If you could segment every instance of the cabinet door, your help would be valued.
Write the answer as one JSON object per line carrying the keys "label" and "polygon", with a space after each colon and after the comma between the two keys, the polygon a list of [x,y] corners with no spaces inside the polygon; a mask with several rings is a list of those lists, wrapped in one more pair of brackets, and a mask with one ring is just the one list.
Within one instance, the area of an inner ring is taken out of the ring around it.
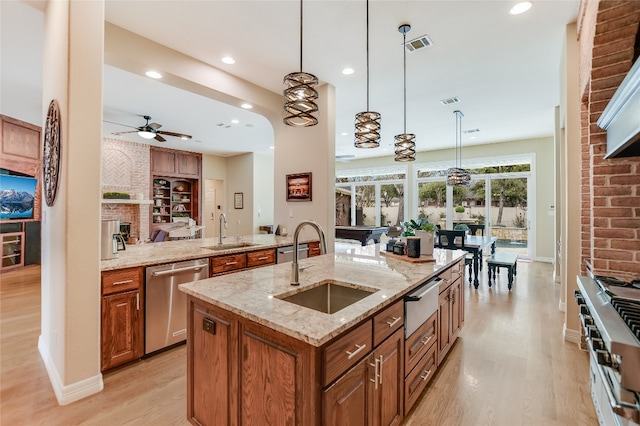
{"label": "cabinet door", "polygon": [[451,329],[452,343],[456,339],[461,330],[461,319],[460,312],[461,300],[459,300],[461,296],[460,287],[461,279],[458,279],[451,287],[450,293],[451,311]]}
{"label": "cabinet door", "polygon": [[177,166],[177,173],[182,176],[190,176],[199,177],[202,158],[200,154],[193,153],[179,152],[176,157]]}
{"label": "cabinet door", "polygon": [[188,409],[187,417],[193,423],[205,426],[210,426],[222,424],[234,424],[236,420],[231,421],[230,399],[235,397],[232,381],[233,374],[230,369],[230,358],[233,352],[232,341],[233,343],[232,327],[230,322],[213,315],[208,314],[205,309],[193,304],[189,324],[192,328],[190,332],[188,361],[190,365],[188,369]]}
{"label": "cabinet door", "polygon": [[330,387],[323,392],[323,426],[338,426],[347,425],[352,426],[372,424],[373,392],[368,389],[373,389],[373,384],[369,379],[374,377],[373,356],[364,359],[341,377]]}
{"label": "cabinet door", "polygon": [[10,233],[0,234],[0,239],[2,242],[2,261],[0,269],[4,270],[16,267],[20,267],[24,265],[24,233],[20,232]]}
{"label": "cabinet door", "polygon": [[175,175],[177,171],[175,166],[176,162],[176,151],[161,149],[154,149],[152,148],[150,152],[151,154],[151,170],[152,174],[161,174]]}
{"label": "cabinet door", "polygon": [[374,412],[373,417],[373,425],[380,426],[398,425],[402,421],[403,415],[404,367],[403,354],[404,330],[400,329],[380,345],[375,351],[373,355],[374,364],[378,362],[378,376],[375,380],[373,390],[373,397],[374,401],[373,408]]}
{"label": "cabinet door", "polygon": [[438,325],[438,334],[437,338],[438,350],[438,363],[440,363],[450,348],[452,342],[451,335],[451,316],[450,293],[450,288],[439,294]]}
{"label": "cabinet door", "polygon": [[102,322],[101,326],[102,352],[102,371],[140,358],[144,354],[143,327],[140,294],[139,290],[106,296],[102,298]]}

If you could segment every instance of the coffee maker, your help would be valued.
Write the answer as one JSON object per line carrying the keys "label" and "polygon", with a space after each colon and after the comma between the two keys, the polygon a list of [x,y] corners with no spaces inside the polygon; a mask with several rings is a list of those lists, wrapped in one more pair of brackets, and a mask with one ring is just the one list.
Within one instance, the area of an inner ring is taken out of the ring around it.
{"label": "coffee maker", "polygon": [[101,233],[101,260],[107,260],[119,257],[118,256],[119,245],[121,246],[121,250],[125,250],[125,243],[120,231],[120,224],[119,220],[102,220]]}

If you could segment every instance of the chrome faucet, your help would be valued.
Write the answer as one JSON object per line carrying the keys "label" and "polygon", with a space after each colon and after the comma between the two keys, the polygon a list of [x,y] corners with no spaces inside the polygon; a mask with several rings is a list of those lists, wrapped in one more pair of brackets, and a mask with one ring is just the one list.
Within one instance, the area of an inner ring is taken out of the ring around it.
{"label": "chrome faucet", "polygon": [[221,213],[219,219],[219,230],[220,228],[218,243],[220,244],[224,243],[222,242],[223,234],[223,222],[224,224],[224,228],[227,229],[228,227],[226,217],[224,213]]}
{"label": "chrome faucet", "polygon": [[293,241],[293,250],[292,273],[292,278],[291,285],[295,286],[299,286],[299,277],[298,254],[298,244],[299,234],[301,230],[305,225],[309,225],[313,227],[319,235],[320,241],[320,246],[321,254],[326,254],[327,250],[325,236],[325,234],[322,228],[316,221],[308,220],[304,220],[297,226],[294,232]]}

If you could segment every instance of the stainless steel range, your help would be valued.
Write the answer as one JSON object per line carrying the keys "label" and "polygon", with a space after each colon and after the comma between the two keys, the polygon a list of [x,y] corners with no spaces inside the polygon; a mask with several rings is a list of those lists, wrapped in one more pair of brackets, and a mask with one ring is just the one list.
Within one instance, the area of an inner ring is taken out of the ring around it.
{"label": "stainless steel range", "polygon": [[580,317],[586,342],[591,356],[591,392],[601,425],[632,425],[640,423],[640,285],[637,281],[628,282],[615,278],[595,275],[590,277],[577,277],[578,290],[573,294],[580,307]]}

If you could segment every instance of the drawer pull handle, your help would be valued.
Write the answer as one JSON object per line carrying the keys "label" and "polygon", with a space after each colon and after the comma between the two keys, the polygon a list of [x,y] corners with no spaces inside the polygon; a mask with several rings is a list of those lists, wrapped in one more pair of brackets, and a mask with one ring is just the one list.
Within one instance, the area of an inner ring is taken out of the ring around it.
{"label": "drawer pull handle", "polygon": [[402,318],[403,317],[391,317],[392,321],[387,321],[386,323],[390,326],[388,327],[392,327],[398,323]]}
{"label": "drawer pull handle", "polygon": [[133,282],[134,281],[130,279],[128,280],[118,281],[113,283],[112,285],[119,285],[128,284]]}
{"label": "drawer pull handle", "polygon": [[357,349],[356,350],[352,352],[348,351],[345,351],[348,356],[348,359],[351,359],[366,348],[366,344],[361,345],[355,344],[355,345]]}
{"label": "drawer pull handle", "polygon": [[424,376],[420,376],[420,377],[423,381],[427,379],[430,375],[431,374],[431,370],[427,370],[429,371],[425,371],[425,375]]}
{"label": "drawer pull handle", "polygon": [[270,258],[267,256],[262,256],[264,257],[260,257],[256,260],[266,260]]}
{"label": "drawer pull handle", "polygon": [[229,262],[225,263],[225,266],[229,266],[234,265],[238,263],[239,262],[235,261],[233,262]]}
{"label": "drawer pull handle", "polygon": [[424,345],[428,345],[426,344],[432,339],[434,335],[432,335],[427,338],[425,338],[427,339],[420,342]]}
{"label": "drawer pull handle", "polygon": [[138,291],[136,294],[136,310],[140,311],[139,301],[140,303],[140,294]]}

